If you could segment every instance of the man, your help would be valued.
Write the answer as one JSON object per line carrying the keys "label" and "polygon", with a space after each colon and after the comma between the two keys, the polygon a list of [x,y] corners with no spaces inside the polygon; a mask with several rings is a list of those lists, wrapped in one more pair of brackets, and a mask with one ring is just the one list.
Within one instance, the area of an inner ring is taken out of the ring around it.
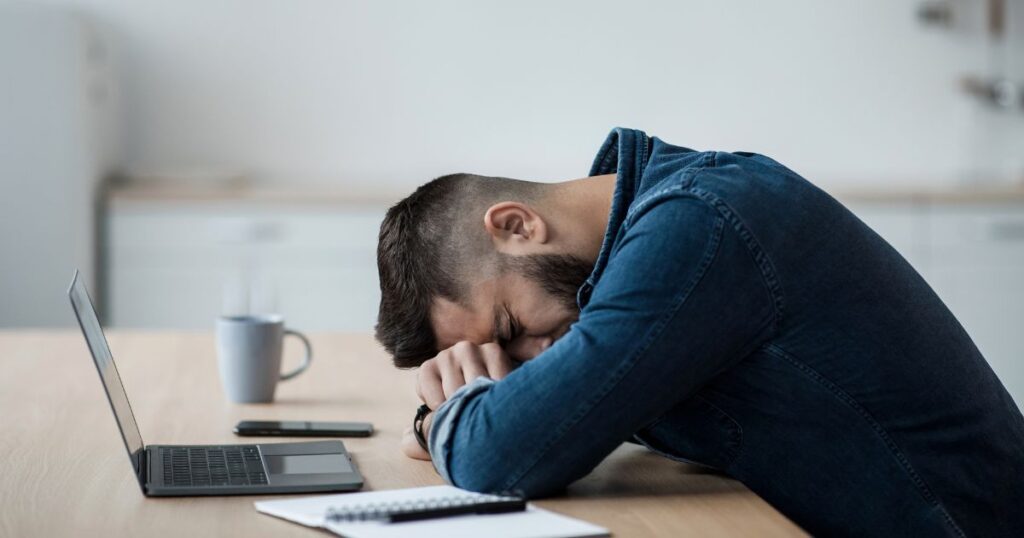
{"label": "man", "polygon": [[377,335],[399,368],[419,367],[418,392],[430,412],[421,423],[429,455],[407,436],[405,449],[409,456],[431,458],[438,472],[453,485],[479,491],[523,490],[528,496],[547,496],[586,474],[623,441],[639,442],[667,457],[711,467],[738,479],[813,535],[1021,536],[1024,522],[1024,418],[954,316],[899,254],[835,200],[774,160],[750,153],[699,152],[668,144],[637,130],[615,129],[602,147],[587,178],[552,185],[458,174],[429,182],[389,211],[382,225],[378,255],[382,294]]}

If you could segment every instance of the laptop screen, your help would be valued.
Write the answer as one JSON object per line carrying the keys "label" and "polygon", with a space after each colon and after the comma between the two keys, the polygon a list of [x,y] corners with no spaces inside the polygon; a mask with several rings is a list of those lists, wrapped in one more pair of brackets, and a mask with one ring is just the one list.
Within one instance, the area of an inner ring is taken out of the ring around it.
{"label": "laptop screen", "polygon": [[143,441],[110,351],[88,292],[76,271],[68,293],[74,310],[92,355],[133,465],[136,475],[140,477],[140,454],[144,447]]}

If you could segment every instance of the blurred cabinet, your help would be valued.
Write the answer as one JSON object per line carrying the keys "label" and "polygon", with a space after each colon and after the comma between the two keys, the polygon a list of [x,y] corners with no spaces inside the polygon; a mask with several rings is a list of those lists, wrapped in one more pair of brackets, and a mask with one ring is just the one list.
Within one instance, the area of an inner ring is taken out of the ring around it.
{"label": "blurred cabinet", "polygon": [[922,275],[959,320],[1014,398],[1019,407],[1024,407],[1024,201],[1007,203],[895,202],[847,202],[848,207],[898,250]]}
{"label": "blurred cabinet", "polygon": [[[291,204],[237,204],[225,205],[178,202],[115,204],[106,218],[107,322],[117,327],[198,329],[210,330],[217,315],[248,310],[258,313],[274,311],[284,315],[288,324],[301,330],[372,330],[380,298],[375,259],[378,228],[386,210],[385,205],[317,204],[306,206]],[[248,294],[251,306],[239,303],[239,289]]]}
{"label": "blurred cabinet", "polygon": [[[303,330],[372,330],[380,298],[375,255],[378,228],[386,209],[387,203],[241,204],[135,202],[114,204],[106,217],[105,246],[107,321],[116,327],[210,329],[216,316],[238,308],[226,305],[225,296],[241,282],[254,282],[261,297],[254,297],[255,311],[274,310],[284,315],[289,324]],[[975,203],[845,200],[848,206],[908,259],[956,315],[1019,404],[1024,403],[1024,203],[1024,197],[1017,203]]]}

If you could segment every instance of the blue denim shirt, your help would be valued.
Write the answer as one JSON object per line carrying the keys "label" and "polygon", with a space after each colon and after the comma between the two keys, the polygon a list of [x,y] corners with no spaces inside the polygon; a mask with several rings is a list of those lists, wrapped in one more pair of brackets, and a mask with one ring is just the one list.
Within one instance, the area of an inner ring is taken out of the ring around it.
{"label": "blue denim shirt", "polygon": [[600,150],[589,175],[618,174],[608,227],[593,273],[579,291],[580,318],[563,338],[498,382],[482,377],[460,389],[436,411],[428,442],[436,469],[447,482],[476,491],[522,490],[532,497],[554,493],[588,473],[623,441],[636,440],[663,455],[715,468],[739,480],[813,534],[1018,535],[1024,527],[1024,418],[958,322],[917,273],[892,248],[831,197],[774,160],[750,153],[699,152],[671,145],[635,130],[615,129]]}

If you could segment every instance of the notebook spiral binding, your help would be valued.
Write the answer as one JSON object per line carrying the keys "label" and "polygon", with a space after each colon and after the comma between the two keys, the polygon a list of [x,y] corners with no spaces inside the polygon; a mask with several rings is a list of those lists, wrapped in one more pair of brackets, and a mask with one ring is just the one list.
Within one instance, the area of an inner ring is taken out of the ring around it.
{"label": "notebook spiral binding", "polygon": [[331,522],[385,521],[401,519],[403,515],[408,515],[428,511],[446,509],[467,509],[509,505],[525,504],[525,497],[515,492],[499,494],[471,494],[439,497],[412,501],[403,501],[371,503],[343,508],[328,508],[325,518]]}

